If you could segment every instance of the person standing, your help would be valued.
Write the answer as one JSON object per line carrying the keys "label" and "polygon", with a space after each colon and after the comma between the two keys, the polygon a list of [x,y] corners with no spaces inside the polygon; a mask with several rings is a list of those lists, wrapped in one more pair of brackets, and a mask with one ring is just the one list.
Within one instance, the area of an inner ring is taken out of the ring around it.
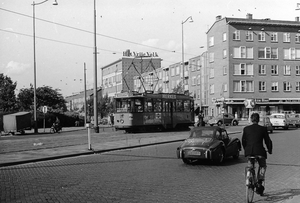
{"label": "person standing", "polygon": [[[258,113],[254,113],[251,115],[251,119],[252,125],[251,125],[244,127],[243,132],[242,139],[242,143],[245,153],[245,157],[255,156],[257,160],[259,165],[258,172],[258,179],[257,194],[258,192],[261,196],[262,195],[264,191],[264,187],[262,183],[265,179],[265,174],[267,166],[266,162],[267,156],[267,152],[265,148],[264,147],[264,143],[270,155],[271,153],[272,155],[273,146],[272,141],[270,138],[266,127],[262,126],[258,124],[260,119],[259,115]],[[251,164],[248,159],[248,167],[252,166],[251,165]]]}

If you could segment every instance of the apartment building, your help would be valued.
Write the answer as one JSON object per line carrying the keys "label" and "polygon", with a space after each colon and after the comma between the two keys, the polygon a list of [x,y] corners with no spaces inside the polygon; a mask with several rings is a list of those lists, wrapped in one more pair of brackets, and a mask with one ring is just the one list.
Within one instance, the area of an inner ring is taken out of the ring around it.
{"label": "apartment building", "polygon": [[[161,60],[158,56],[156,52],[151,53],[147,52],[148,53],[143,53],[131,52],[130,50],[126,50],[123,54],[122,58],[111,63],[101,68],[102,74],[102,85],[103,95],[108,94],[109,97],[114,97],[118,93],[130,91],[134,91],[134,82],[133,77],[139,77],[146,72],[152,72],[153,70],[157,70],[161,68]],[[152,75],[152,80],[158,75]],[[150,81],[148,81],[150,85]]]}
{"label": "apartment building", "polygon": [[247,118],[250,109],[256,111],[263,111],[268,113],[284,111],[300,111],[300,23],[298,18],[293,21],[286,21],[266,19],[253,19],[252,14],[247,14],[246,18],[224,18],[217,16],[215,23],[211,26],[207,33],[207,50],[209,73],[209,78],[208,82],[209,90],[209,115],[215,115],[221,113],[223,109],[229,113],[236,114],[241,118]]}

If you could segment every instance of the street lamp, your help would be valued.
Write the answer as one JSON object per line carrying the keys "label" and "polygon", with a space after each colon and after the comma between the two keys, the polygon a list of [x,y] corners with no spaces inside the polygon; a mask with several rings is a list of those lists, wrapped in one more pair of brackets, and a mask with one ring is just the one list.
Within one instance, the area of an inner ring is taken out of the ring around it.
{"label": "street lamp", "polygon": [[185,88],[184,87],[184,65],[185,67],[184,60],[184,31],[183,27],[184,23],[186,23],[189,19],[189,22],[193,22],[192,16],[188,17],[185,21],[182,21],[181,25],[182,23],[182,77],[183,77],[182,81],[183,87],[183,92]]}
{"label": "street lamp", "polygon": [[[49,0],[46,0],[39,3],[35,3],[34,0],[32,5],[33,7],[33,41],[34,59],[34,133],[38,133],[37,118],[37,109],[36,92],[36,58],[35,35],[35,6],[38,5],[42,4],[48,1]],[[58,5],[57,1],[55,0],[53,3],[53,5]]]}

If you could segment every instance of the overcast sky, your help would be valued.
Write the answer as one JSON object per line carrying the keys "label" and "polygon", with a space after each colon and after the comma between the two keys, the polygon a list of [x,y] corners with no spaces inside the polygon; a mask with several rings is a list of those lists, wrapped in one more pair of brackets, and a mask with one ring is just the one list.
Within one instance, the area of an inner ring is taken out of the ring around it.
{"label": "overcast sky", "polygon": [[[192,15],[194,23],[184,23],[185,60],[199,55],[206,50],[206,31],[214,24],[215,16],[245,18],[247,13],[252,13],[254,19],[270,18],[274,20],[289,20],[294,21],[296,16],[300,16],[300,10],[296,10],[298,0],[181,0],[96,0],[97,26],[98,74],[100,78],[100,68],[122,57],[122,52],[128,49],[137,52],[156,52],[163,60],[161,66],[165,67],[181,61],[182,28],[180,24]],[[35,6],[36,20],[36,50],[37,88],[44,85],[60,89],[64,97],[80,91],[84,89],[83,81],[84,63],[86,63],[87,71],[87,88],[93,88],[94,60],[93,56],[94,38],[94,0],[57,0],[58,6],[52,5],[53,1],[49,1]],[[17,89],[27,88],[34,82],[33,73],[33,11],[32,0],[0,0],[0,71],[18,83]],[[36,4],[44,0],[37,1]]]}

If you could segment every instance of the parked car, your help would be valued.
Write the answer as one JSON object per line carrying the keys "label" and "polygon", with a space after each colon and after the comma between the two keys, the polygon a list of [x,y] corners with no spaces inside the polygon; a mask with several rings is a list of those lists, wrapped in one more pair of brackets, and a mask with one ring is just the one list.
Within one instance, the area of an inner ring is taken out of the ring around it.
{"label": "parked car", "polygon": [[186,164],[190,164],[199,160],[210,160],[217,163],[222,163],[226,157],[232,157],[238,160],[241,149],[241,141],[237,138],[233,138],[229,137],[227,131],[221,127],[215,126],[212,127],[208,126],[206,127],[196,127],[191,130],[189,136],[177,149],[177,158],[181,159]]}
{"label": "parked car", "polygon": [[271,122],[269,117],[265,116],[260,116],[260,120],[259,124],[263,126],[267,127],[268,131],[268,132],[273,133],[273,126]]}
{"label": "parked car", "polygon": [[288,115],[283,113],[274,113],[270,115],[270,120],[274,128],[276,128],[280,127],[284,129],[288,129],[290,124],[290,119]]}
{"label": "parked car", "polygon": [[290,125],[291,125],[297,128],[300,127],[300,114],[289,114],[290,121]]}
{"label": "parked car", "polygon": [[208,121],[214,117],[212,116],[208,116],[208,115],[204,117],[203,120],[205,124],[208,124]]}
{"label": "parked car", "polygon": [[217,125],[220,126],[223,124],[223,120],[224,120],[224,124],[227,125],[234,125],[234,126],[238,125],[238,121],[239,120],[235,119],[234,115],[228,113],[224,113],[224,117],[223,118],[223,114],[220,114],[215,117],[211,118],[213,119],[208,120],[207,124],[209,124],[211,126]]}

